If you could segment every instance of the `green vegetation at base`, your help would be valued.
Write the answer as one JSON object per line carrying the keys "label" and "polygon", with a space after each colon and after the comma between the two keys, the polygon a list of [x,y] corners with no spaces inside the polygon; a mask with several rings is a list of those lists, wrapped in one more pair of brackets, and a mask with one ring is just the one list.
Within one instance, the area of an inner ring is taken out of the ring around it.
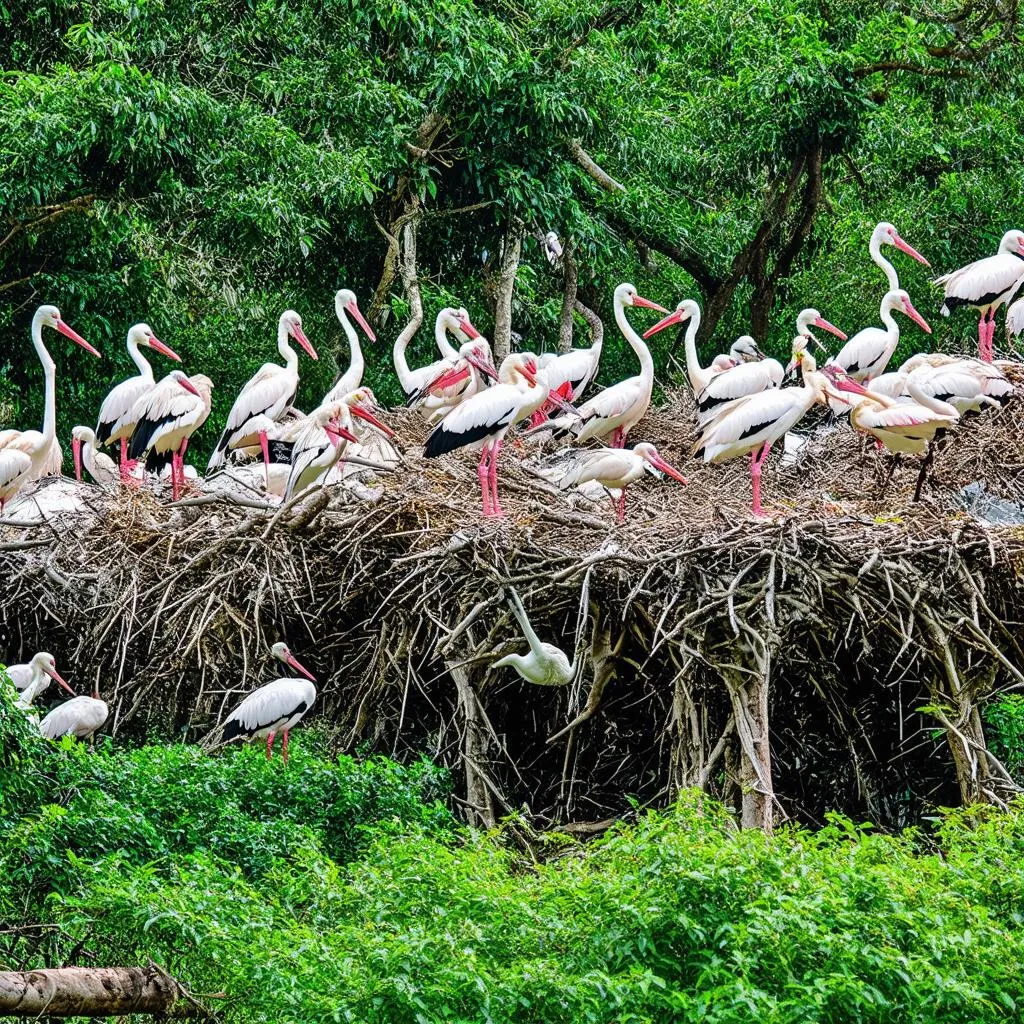
{"label": "green vegetation at base", "polygon": [[[226,991],[218,1007],[225,1022],[409,1022],[673,1022],[991,1022],[1019,1019],[1024,1004],[1024,812],[948,815],[934,832],[884,836],[837,818],[818,832],[790,828],[773,837],[737,831],[727,811],[693,794],[583,847],[557,834],[544,839],[539,863],[513,840],[514,828],[485,836],[459,828],[437,800],[446,778],[430,765],[327,758],[308,733],[296,736],[290,765],[268,764],[259,748],[230,750],[213,759],[181,745],[98,752],[42,745],[6,716],[0,729],[4,752],[0,772],[0,966],[60,964],[71,954],[97,964],[158,962],[197,992]],[[35,923],[47,930],[6,931]]]}

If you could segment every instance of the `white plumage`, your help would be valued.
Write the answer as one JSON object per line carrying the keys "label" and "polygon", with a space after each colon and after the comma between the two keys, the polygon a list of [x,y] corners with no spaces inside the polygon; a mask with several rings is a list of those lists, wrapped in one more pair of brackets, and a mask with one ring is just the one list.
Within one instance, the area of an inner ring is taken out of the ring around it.
{"label": "white plumage", "polygon": [[44,738],[55,740],[68,735],[84,740],[93,738],[95,734],[105,723],[110,715],[108,705],[95,694],[91,697],[78,696],[56,707],[45,716],[39,725],[40,733]]}
{"label": "white plumage", "polygon": [[319,407],[310,414],[296,438],[292,449],[289,475],[284,494],[285,501],[313,485],[327,474],[337,462],[344,448],[345,442],[354,442],[358,440],[352,432],[352,420],[349,406],[343,401],[337,400]]}
{"label": "white plumage", "polygon": [[266,756],[270,760],[274,738],[278,732],[282,733],[282,756],[287,765],[288,732],[307,714],[315,701],[317,693],[314,676],[294,658],[286,644],[278,641],[271,649],[272,656],[303,674],[306,678],[282,678],[266,683],[244,699],[228,716],[214,734],[219,743],[224,744],[239,740],[267,738]]}
{"label": "white plumage", "polygon": [[906,253],[919,262],[926,266],[931,266],[925,258],[902,239],[894,225],[888,222],[879,222],[874,229],[869,244],[869,250],[872,260],[884,271],[887,281],[887,287],[889,291],[894,291],[900,288],[897,272],[891,263],[882,255],[881,250],[882,245],[892,245]]}
{"label": "white plumage", "polygon": [[240,391],[228,415],[225,427],[208,464],[208,472],[220,468],[231,450],[257,445],[261,431],[267,431],[267,423],[276,423],[283,417],[294,400],[299,382],[299,356],[289,344],[289,338],[294,337],[312,359],[317,360],[317,354],[304,334],[300,315],[293,310],[286,310],[279,319],[277,347],[285,362],[283,366],[275,363],[265,363]]}
{"label": "white plumage", "polygon": [[550,265],[554,265],[560,259],[563,254],[563,249],[560,243],[557,233],[553,231],[548,231],[545,236],[544,243],[545,255]]}
{"label": "white plumage", "polygon": [[535,685],[548,686],[563,686],[572,681],[576,672],[575,666],[561,649],[554,645],[540,640],[533,628],[517,593],[510,587],[507,592],[511,609],[520,626],[530,648],[529,655],[511,654],[494,661],[491,668],[512,667],[526,681]]}
{"label": "white plumage", "polygon": [[81,483],[83,466],[97,484],[106,487],[116,484],[122,478],[118,467],[110,457],[97,449],[97,440],[94,431],[86,426],[80,425],[73,428],[72,435],[73,455],[76,479]]}
{"label": "white plumage", "polygon": [[462,308],[447,307],[440,310],[435,321],[434,333],[435,341],[442,358],[425,366],[414,369],[409,368],[406,352],[418,325],[413,321],[397,336],[393,349],[393,359],[399,381],[407,398],[420,395],[459,358],[459,353],[448,339],[449,331],[463,342],[480,338],[479,333],[470,321],[468,311]]}
{"label": "white plumage", "polygon": [[365,364],[358,336],[348,317],[354,317],[371,342],[376,340],[376,335],[359,310],[355,293],[348,289],[340,289],[335,295],[335,311],[349,344],[350,352],[350,364],[324,398],[322,404],[328,404],[355,390],[361,385]]}
{"label": "white plumage", "polygon": [[20,695],[30,694],[26,701],[29,703],[49,686],[52,678],[74,698],[75,695],[69,684],[63,679],[57,670],[54,656],[47,652],[38,652],[28,662],[7,666],[5,670]]}

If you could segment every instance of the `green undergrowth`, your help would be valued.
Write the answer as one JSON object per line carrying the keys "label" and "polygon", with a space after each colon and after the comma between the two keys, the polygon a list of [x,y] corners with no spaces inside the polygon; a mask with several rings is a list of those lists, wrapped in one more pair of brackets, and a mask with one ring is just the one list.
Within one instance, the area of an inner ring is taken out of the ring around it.
{"label": "green undergrowth", "polygon": [[77,962],[103,964],[159,963],[197,992],[225,992],[217,1011],[225,1022],[674,1022],[976,1022],[1020,1020],[1024,1013],[1024,811],[947,814],[934,829],[887,836],[838,818],[821,830],[786,829],[773,837],[738,831],[726,810],[693,794],[583,846],[553,834],[528,855],[505,827],[484,835],[457,826],[441,800],[448,780],[430,764],[328,757],[309,735],[296,735],[289,767],[267,763],[258,748],[232,750],[212,759],[184,745],[86,752],[68,745],[54,748],[14,731],[7,720],[0,782],[0,969]]}

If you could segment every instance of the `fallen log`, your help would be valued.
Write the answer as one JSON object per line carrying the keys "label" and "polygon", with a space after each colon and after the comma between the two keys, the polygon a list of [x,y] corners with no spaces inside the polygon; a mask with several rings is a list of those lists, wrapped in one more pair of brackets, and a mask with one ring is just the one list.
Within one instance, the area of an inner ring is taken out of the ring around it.
{"label": "fallen log", "polygon": [[105,1017],[141,1013],[177,1018],[209,1017],[209,1012],[169,975],[155,966],[96,968],[72,967],[21,972],[0,972],[0,1017]]}

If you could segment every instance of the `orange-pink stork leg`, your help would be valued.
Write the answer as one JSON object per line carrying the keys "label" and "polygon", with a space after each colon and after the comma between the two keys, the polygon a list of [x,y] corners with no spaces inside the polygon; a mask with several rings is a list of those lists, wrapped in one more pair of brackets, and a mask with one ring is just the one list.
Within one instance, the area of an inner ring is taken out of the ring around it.
{"label": "orange-pink stork leg", "polygon": [[978,327],[979,341],[979,358],[985,362],[992,362],[994,354],[993,342],[995,330],[995,310],[989,310],[981,316]]}
{"label": "orange-pink stork leg", "polygon": [[498,475],[498,458],[500,454],[503,442],[500,438],[492,444],[489,471],[489,480],[492,496],[491,515],[495,517],[502,517],[505,515],[504,511],[501,507],[498,494],[498,485],[497,481]]}
{"label": "orange-pink stork leg", "polygon": [[120,480],[125,486],[138,487],[140,482],[134,477],[134,472],[138,464],[138,460],[128,459],[128,445],[129,443],[127,438],[120,438]]}
{"label": "orange-pink stork leg", "polygon": [[171,470],[172,488],[172,501],[177,501],[184,486],[185,480],[183,467],[185,454],[188,444],[188,437],[182,440],[177,452],[172,455],[172,466]]}
{"label": "orange-pink stork leg", "polygon": [[623,448],[625,441],[625,432],[621,426],[614,429],[610,447],[615,448]]}
{"label": "orange-pink stork leg", "polygon": [[490,454],[489,444],[485,442],[482,448],[480,460],[478,466],[478,477],[481,489],[482,509],[482,514],[486,519],[492,515],[491,502],[489,488],[489,469],[488,458]]}
{"label": "orange-pink stork leg", "polygon": [[265,488],[269,492],[269,463],[270,465],[268,437],[266,430],[259,430],[259,439],[264,463],[265,473]]}
{"label": "orange-pink stork leg", "polygon": [[621,490],[620,496],[616,505],[618,523],[622,523],[625,519],[626,497],[627,491],[625,486]]}
{"label": "orange-pink stork leg", "polygon": [[288,744],[289,732],[286,728],[282,735],[282,741],[281,750],[285,767],[288,761]]}
{"label": "orange-pink stork leg", "polygon": [[277,733],[272,732],[268,734],[266,744],[266,758],[269,762],[272,758],[272,752],[273,744],[276,734]]}
{"label": "orange-pink stork leg", "polygon": [[761,469],[768,456],[771,446],[770,442],[766,442],[763,446],[751,452],[751,470],[753,503],[752,507],[754,516],[764,516],[760,500]]}

